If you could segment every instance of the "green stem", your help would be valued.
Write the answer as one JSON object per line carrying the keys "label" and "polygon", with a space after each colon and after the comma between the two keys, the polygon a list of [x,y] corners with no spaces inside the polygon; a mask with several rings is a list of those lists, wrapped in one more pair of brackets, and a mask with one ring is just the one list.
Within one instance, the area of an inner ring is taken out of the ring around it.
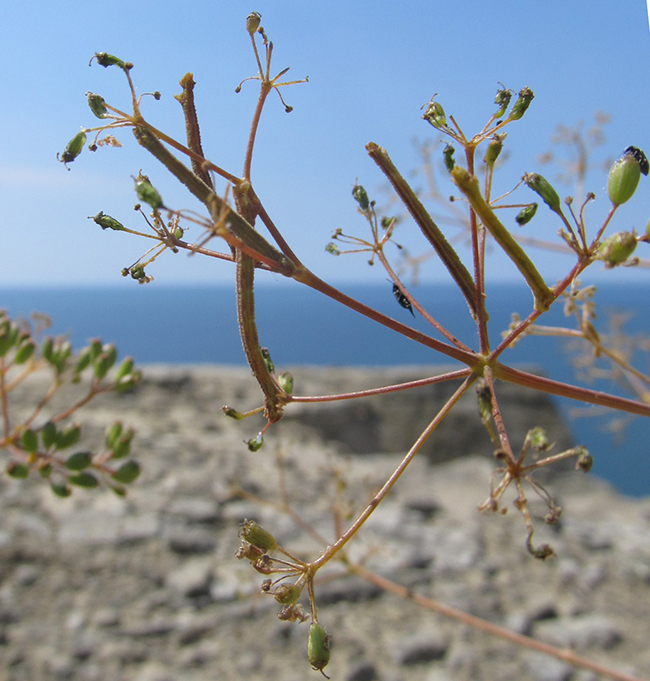
{"label": "green stem", "polygon": [[533,293],[535,301],[535,308],[539,310],[547,310],[556,297],[546,284],[530,259],[502,223],[498,219],[480,192],[478,180],[464,168],[460,166],[455,166],[451,173],[454,182],[465,196],[481,221],[521,272]]}

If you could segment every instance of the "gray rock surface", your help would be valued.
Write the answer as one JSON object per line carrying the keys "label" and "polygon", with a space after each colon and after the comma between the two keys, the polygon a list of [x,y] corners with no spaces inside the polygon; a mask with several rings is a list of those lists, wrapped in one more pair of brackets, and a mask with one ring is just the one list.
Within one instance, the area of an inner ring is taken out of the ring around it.
{"label": "gray rock surface", "polygon": [[[82,414],[90,446],[100,442],[105,424],[119,417],[138,430],[134,448],[145,470],[125,500],[106,492],[76,490],[71,499],[59,500],[39,481],[0,480],[0,678],[10,681],[123,681],[319,679],[306,660],[307,625],[279,622],[275,600],[260,593],[261,575],[235,556],[239,523],[253,517],[291,551],[311,560],[323,547],[278,509],[286,489],[293,512],[328,540],[334,539],[334,506],[349,523],[389,475],[449,389],[433,386],[381,398],[326,405],[295,405],[267,435],[263,450],[251,454],[242,442],[258,432],[262,420],[232,421],[219,412],[224,403],[243,411],[259,404],[256,386],[247,369],[227,367],[147,367],[142,387],[136,393],[108,397],[89,406]],[[417,593],[559,646],[571,646],[587,657],[641,678],[650,679],[650,499],[633,500],[618,495],[603,483],[571,470],[549,477],[547,485],[565,511],[559,526],[537,530],[534,540],[551,542],[559,557],[541,564],[526,553],[524,521],[512,508],[505,516],[479,514],[476,507],[487,498],[493,465],[490,442],[478,421],[473,395],[410,468],[349,547],[348,556]],[[592,681],[597,677],[428,612],[343,571],[341,564],[325,569],[316,590],[320,620],[335,639],[328,673],[333,679],[351,681],[523,681]],[[295,369],[296,394],[320,394],[380,385],[426,375],[423,369],[376,370]],[[512,441],[521,443],[528,427],[543,424],[562,449],[572,443],[548,400],[502,386],[500,393]]]}

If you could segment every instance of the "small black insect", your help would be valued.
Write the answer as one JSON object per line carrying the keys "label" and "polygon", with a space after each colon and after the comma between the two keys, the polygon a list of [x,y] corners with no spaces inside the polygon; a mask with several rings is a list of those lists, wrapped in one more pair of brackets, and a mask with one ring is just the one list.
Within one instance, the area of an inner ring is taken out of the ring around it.
{"label": "small black insect", "polygon": [[393,283],[393,294],[400,306],[401,306],[411,312],[411,313],[415,318],[415,315],[410,302],[406,296],[402,292],[397,284]]}
{"label": "small black insect", "polygon": [[624,154],[628,154],[632,156],[636,160],[639,165],[641,171],[646,177],[650,171],[650,167],[648,159],[643,151],[638,148],[633,146],[630,146],[625,149]]}

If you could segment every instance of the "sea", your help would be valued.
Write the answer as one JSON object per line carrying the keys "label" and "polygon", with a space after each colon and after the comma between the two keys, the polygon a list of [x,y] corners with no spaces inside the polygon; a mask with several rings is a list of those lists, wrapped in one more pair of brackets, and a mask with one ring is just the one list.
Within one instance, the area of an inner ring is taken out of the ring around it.
{"label": "sea", "polygon": [[[38,287],[1,289],[0,305],[14,317],[28,318],[32,312],[46,313],[52,320],[51,334],[67,334],[76,348],[97,337],[116,344],[121,357],[131,356],[139,363],[245,365],[246,361],[239,339],[233,285],[164,285],[153,282],[144,286],[125,281],[119,286]],[[283,282],[259,283],[256,289],[256,317],[261,343],[269,349],[277,369],[298,365],[345,367],[450,364],[426,346],[407,340],[308,288]],[[586,446],[595,459],[592,474],[605,479],[618,490],[631,496],[650,496],[650,419],[607,413],[597,407],[554,397],[578,444]],[[536,368],[552,378],[630,397],[611,375],[590,384],[575,366],[582,356],[567,339],[528,336],[501,357],[505,363]],[[616,284],[597,291],[598,317],[593,324],[603,334],[612,315],[625,313],[624,332],[647,343],[650,338],[648,316],[649,285]],[[478,346],[477,332],[463,299],[451,284],[423,284],[412,287],[413,294],[436,319],[472,349]],[[515,313],[524,318],[531,309],[532,297],[528,289],[505,283],[491,286],[486,293],[493,348]],[[397,320],[436,336],[424,319],[399,305],[392,292],[392,283],[340,285],[341,290]],[[570,326],[559,303],[541,319],[545,326]],[[635,355],[636,367],[649,372],[649,351]]]}

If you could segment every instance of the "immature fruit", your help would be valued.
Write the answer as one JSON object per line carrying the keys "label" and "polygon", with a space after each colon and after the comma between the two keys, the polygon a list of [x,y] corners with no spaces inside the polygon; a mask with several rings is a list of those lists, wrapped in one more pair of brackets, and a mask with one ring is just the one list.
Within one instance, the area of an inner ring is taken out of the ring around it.
{"label": "immature fruit", "polygon": [[157,210],[163,207],[163,202],[161,197],[157,190],[152,186],[147,176],[139,174],[135,181],[135,186],[136,192],[141,201],[148,204],[155,210]]}
{"label": "immature fruit", "polygon": [[92,112],[97,118],[102,119],[107,115],[107,109],[105,105],[105,100],[99,95],[95,94],[91,92],[87,92],[87,97],[89,106]]}
{"label": "immature fruit", "polygon": [[561,213],[560,200],[559,196],[550,183],[542,176],[536,173],[526,173],[523,177],[525,184],[539,195],[549,207],[553,211],[557,213]]}
{"label": "immature fruit", "polygon": [[252,35],[256,32],[259,27],[261,19],[261,13],[253,11],[249,14],[246,19],[246,28],[248,32]]}
{"label": "immature fruit", "polygon": [[440,103],[432,101],[427,106],[423,119],[427,120],[432,126],[438,129],[447,126],[445,110]]}
{"label": "immature fruit", "polygon": [[61,155],[56,157],[65,165],[74,161],[80,154],[86,141],[86,133],[82,130],[69,141],[64,151]]}
{"label": "immature fruit", "polygon": [[364,211],[368,209],[370,204],[368,196],[366,191],[363,186],[355,185],[352,190],[352,194],[354,198],[358,203],[360,208]]}
{"label": "immature fruit", "polygon": [[519,92],[518,98],[513,106],[508,118],[511,120],[519,120],[524,114],[532,101],[534,94],[531,88],[525,87]]}
{"label": "immature fruit", "polygon": [[534,216],[536,212],[538,205],[537,203],[531,203],[523,208],[517,215],[515,218],[516,221],[519,226],[523,226],[530,222]]}
{"label": "immature fruit", "polygon": [[272,551],[277,547],[277,543],[274,537],[267,531],[262,528],[253,520],[246,520],[241,527],[239,534],[240,538],[263,551]]}
{"label": "immature fruit", "polygon": [[101,210],[98,214],[91,218],[98,225],[104,230],[107,229],[111,229],[116,231],[120,231],[125,229],[123,225],[118,221],[114,218],[109,215],[105,215]]}
{"label": "immature fruit", "polygon": [[648,175],[648,161],[644,153],[636,147],[628,147],[625,151],[622,157],[615,162],[610,170],[608,178],[608,194],[610,199],[615,206],[621,205],[629,200],[635,192],[638,185],[641,174]]}
{"label": "immature fruit", "polygon": [[327,665],[330,659],[331,636],[329,636],[323,626],[318,623],[312,623],[310,626],[308,642],[308,658],[311,665],[314,670],[322,671]]}
{"label": "immature fruit", "polygon": [[630,232],[620,232],[614,234],[603,241],[598,251],[598,258],[606,262],[606,267],[612,268],[625,262],[635,250],[637,245],[637,238],[635,234]]}

